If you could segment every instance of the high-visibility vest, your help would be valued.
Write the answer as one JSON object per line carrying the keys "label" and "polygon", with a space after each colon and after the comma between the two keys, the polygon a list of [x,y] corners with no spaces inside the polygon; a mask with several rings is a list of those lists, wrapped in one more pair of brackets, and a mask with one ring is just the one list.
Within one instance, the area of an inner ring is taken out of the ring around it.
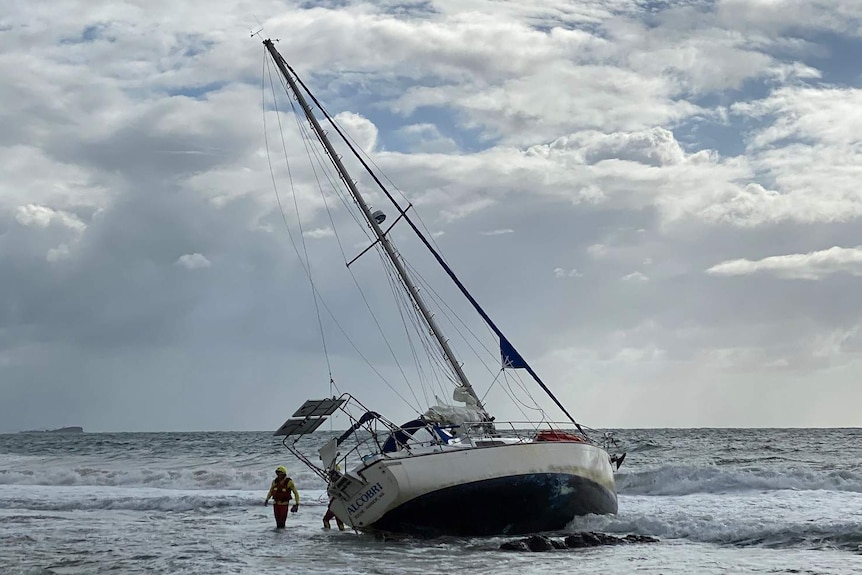
{"label": "high-visibility vest", "polygon": [[292,480],[289,476],[284,479],[280,483],[278,479],[274,479],[272,483],[271,491],[273,499],[276,504],[288,504],[292,497],[292,488],[291,490]]}

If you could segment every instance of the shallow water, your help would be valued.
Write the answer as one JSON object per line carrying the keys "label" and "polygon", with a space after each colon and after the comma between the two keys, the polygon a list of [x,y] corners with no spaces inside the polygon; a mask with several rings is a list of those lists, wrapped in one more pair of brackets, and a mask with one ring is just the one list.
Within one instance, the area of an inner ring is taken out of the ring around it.
{"label": "shallow water", "polygon": [[[55,574],[114,573],[401,573],[650,573],[677,574],[706,573],[862,573],[862,430],[624,430],[616,433],[630,454],[618,476],[620,512],[616,517],[581,517],[568,530],[597,530],[619,535],[633,533],[659,537],[659,543],[537,553],[516,553],[497,550],[504,538],[379,540],[373,537],[321,529],[325,503],[323,482],[292,460],[271,433],[45,434],[0,435],[0,573]],[[290,516],[287,530],[275,531],[271,509],[262,504],[275,465],[287,464],[301,492],[300,512]],[[332,433],[314,434],[313,443],[322,444]]]}

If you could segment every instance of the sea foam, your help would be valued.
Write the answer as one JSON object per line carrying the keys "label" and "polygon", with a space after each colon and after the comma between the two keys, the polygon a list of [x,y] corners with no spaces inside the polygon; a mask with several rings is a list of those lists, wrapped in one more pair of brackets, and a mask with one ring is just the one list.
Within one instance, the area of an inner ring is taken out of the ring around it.
{"label": "sea foam", "polygon": [[654,469],[629,472],[622,472],[617,475],[617,489],[620,494],[662,496],[701,493],[721,493],[756,490],[830,490],[862,493],[862,473],[846,470],[782,469],[745,469],[716,467],[663,466]]}

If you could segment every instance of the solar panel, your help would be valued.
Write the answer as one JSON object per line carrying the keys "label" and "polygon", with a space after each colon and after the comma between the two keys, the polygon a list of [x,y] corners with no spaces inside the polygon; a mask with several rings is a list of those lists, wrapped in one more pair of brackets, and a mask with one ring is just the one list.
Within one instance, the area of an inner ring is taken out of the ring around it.
{"label": "solar panel", "polygon": [[333,399],[311,400],[307,400],[291,417],[328,416],[335,412],[345,401],[344,399]]}
{"label": "solar panel", "polygon": [[289,419],[277,430],[272,434],[275,436],[283,436],[300,435],[313,432],[326,420],[325,416],[320,418]]}

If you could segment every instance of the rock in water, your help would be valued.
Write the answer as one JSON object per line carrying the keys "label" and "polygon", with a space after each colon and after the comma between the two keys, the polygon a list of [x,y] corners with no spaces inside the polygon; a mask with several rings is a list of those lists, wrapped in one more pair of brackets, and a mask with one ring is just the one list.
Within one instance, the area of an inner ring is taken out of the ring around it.
{"label": "rock in water", "polygon": [[555,548],[548,537],[537,535],[533,535],[526,540],[526,545],[529,550],[534,552],[547,551]]}
{"label": "rock in water", "polygon": [[609,545],[636,543],[648,543],[659,542],[657,538],[641,535],[631,534],[624,537],[618,537],[602,533],[590,532],[581,532],[568,535],[563,541],[540,535],[533,535],[529,537],[505,542],[500,545],[500,550],[541,552],[556,549],[573,549]]}
{"label": "rock in water", "polygon": [[526,540],[514,540],[512,541],[507,541],[500,545],[500,550],[513,551],[529,551],[531,550],[527,547]]}

